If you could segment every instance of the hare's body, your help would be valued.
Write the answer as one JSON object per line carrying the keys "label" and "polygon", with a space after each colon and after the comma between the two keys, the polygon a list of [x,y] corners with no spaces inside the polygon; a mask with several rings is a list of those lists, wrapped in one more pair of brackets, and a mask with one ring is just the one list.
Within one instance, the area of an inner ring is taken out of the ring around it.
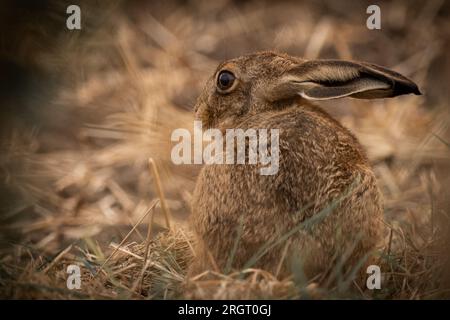
{"label": "hare's body", "polygon": [[[296,95],[286,95],[287,88],[279,89],[272,78],[261,85],[257,80],[262,74],[266,76],[271,63],[283,62],[280,74],[305,60],[269,53],[246,57],[244,67],[232,61],[228,67],[223,65],[218,69],[240,67],[236,73],[244,73],[236,94],[243,97],[245,89],[249,97],[243,102],[229,100],[228,108],[224,108],[225,102],[221,102],[217,109],[211,110],[219,99],[233,99],[228,96],[215,96],[210,88],[198,99],[197,114],[204,124],[220,128],[261,129],[279,129],[279,171],[273,175],[260,175],[260,165],[207,165],[202,169],[194,192],[192,222],[198,241],[196,258],[191,267],[192,274],[217,267],[223,271],[228,267],[239,269],[246,266],[259,267],[275,273],[279,270],[288,274],[294,258],[300,262],[306,275],[310,277],[332,268],[333,263],[343,263],[351,268],[361,262],[381,241],[383,212],[381,197],[375,177],[362,148],[354,136],[324,111]],[[257,62],[269,63],[269,67],[258,73]],[[262,99],[260,93],[263,86],[278,89],[265,91]],[[239,109],[233,112],[232,106],[240,103]],[[283,95],[277,100],[272,97],[274,93]],[[253,259],[258,252],[262,253],[258,259]]]}
{"label": "hare's body", "polygon": [[[346,251],[356,261],[375,248],[381,237],[382,204],[374,175],[360,146],[351,133],[318,108],[306,105],[289,107],[280,111],[263,113],[245,118],[245,127],[237,125],[241,129],[256,128],[280,129],[280,166],[277,175],[261,175],[257,165],[207,165],[202,170],[195,190],[193,205],[194,210],[193,219],[195,230],[220,267],[227,266],[234,245],[239,240],[233,262],[233,268],[242,268],[258,250],[266,244],[275,241],[274,237],[284,235],[318,213],[323,215],[324,221],[313,222],[309,230],[297,232],[284,242],[276,246],[260,259],[255,266],[275,272],[278,267],[285,244],[290,243],[285,266],[293,255],[304,259],[303,264],[306,273],[311,275],[328,267]],[[200,269],[211,267],[208,255],[202,252],[204,261],[198,261]]]}

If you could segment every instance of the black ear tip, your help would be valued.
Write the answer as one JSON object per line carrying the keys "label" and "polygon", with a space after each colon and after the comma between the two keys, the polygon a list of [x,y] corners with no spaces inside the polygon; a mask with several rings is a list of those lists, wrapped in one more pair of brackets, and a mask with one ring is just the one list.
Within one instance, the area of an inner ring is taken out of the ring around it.
{"label": "black ear tip", "polygon": [[410,93],[412,93],[416,95],[422,95],[422,94],[417,84],[411,81],[409,81],[408,86],[410,90],[409,94]]}
{"label": "black ear tip", "polygon": [[422,93],[416,85],[414,92],[413,90],[413,93],[416,95],[424,95]]}
{"label": "black ear tip", "polygon": [[410,81],[401,81],[403,82],[398,82],[395,84],[395,88],[394,90],[397,94],[398,95],[409,94],[422,95],[421,90],[420,92],[419,88],[414,82]]}

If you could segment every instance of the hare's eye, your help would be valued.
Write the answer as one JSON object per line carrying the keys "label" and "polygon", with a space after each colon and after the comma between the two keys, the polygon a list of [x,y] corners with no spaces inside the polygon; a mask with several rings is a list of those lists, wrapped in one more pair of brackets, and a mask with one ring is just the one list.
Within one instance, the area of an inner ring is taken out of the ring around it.
{"label": "hare's eye", "polygon": [[220,90],[224,91],[230,89],[235,81],[235,77],[234,74],[228,71],[224,70],[219,73],[217,80],[217,85]]}

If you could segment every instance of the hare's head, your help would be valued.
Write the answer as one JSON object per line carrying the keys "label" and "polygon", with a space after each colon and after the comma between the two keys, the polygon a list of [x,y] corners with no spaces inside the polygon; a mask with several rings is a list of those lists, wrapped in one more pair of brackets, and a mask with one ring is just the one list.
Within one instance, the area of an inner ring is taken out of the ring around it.
{"label": "hare's head", "polygon": [[420,94],[417,85],[405,77],[395,72],[373,64],[338,60],[307,60],[282,54],[270,52],[262,52],[244,56],[221,63],[208,81],[195,106],[196,117],[203,122],[203,126],[212,127],[222,123],[234,123],[247,114],[282,108],[291,104],[295,99],[318,100],[334,99],[348,96],[356,98],[368,99],[392,97],[408,93]]}

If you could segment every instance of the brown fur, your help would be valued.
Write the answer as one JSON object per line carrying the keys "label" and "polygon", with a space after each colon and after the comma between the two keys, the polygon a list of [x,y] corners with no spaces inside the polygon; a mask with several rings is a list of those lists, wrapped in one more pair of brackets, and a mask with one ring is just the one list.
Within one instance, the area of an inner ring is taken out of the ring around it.
{"label": "brown fur", "polygon": [[[300,257],[304,273],[310,277],[330,269],[332,264],[344,258],[347,267],[353,266],[376,248],[382,237],[383,210],[381,196],[375,177],[364,151],[352,133],[341,125],[324,111],[299,96],[303,83],[294,79],[306,78],[322,89],[327,90],[330,84],[339,86],[343,74],[354,75],[356,81],[361,77],[367,77],[364,64],[358,64],[364,71],[349,69],[348,62],[338,65],[337,78],[333,78],[333,65],[317,62],[312,67],[302,68],[308,61],[272,52],[263,52],[234,59],[221,64],[207,83],[196,104],[196,116],[203,121],[204,126],[222,128],[263,128],[280,130],[280,164],[278,174],[265,176],[259,173],[259,165],[207,165],[203,167],[197,182],[193,197],[191,222],[198,241],[196,257],[190,269],[191,276],[216,265],[223,272],[229,262],[233,246],[238,243],[232,266],[233,270],[242,268],[263,245],[280,237],[332,205],[337,204],[322,220],[303,230],[299,230],[289,238],[271,249],[253,265],[275,273],[280,266],[282,275],[289,275],[294,257]],[[239,82],[231,92],[225,94],[217,92],[215,79],[218,72],[225,69],[234,73]],[[387,96],[386,91],[375,91],[367,96]],[[387,83],[395,87],[396,79],[392,79],[386,71]],[[279,263],[286,245],[287,253],[283,263]],[[320,70],[327,70],[324,74],[317,76]],[[405,89],[400,94],[412,92]],[[381,81],[383,77],[376,77],[376,81]],[[237,241],[238,229],[241,234]],[[377,65],[377,70],[385,70]],[[366,91],[374,89],[370,85]]]}

